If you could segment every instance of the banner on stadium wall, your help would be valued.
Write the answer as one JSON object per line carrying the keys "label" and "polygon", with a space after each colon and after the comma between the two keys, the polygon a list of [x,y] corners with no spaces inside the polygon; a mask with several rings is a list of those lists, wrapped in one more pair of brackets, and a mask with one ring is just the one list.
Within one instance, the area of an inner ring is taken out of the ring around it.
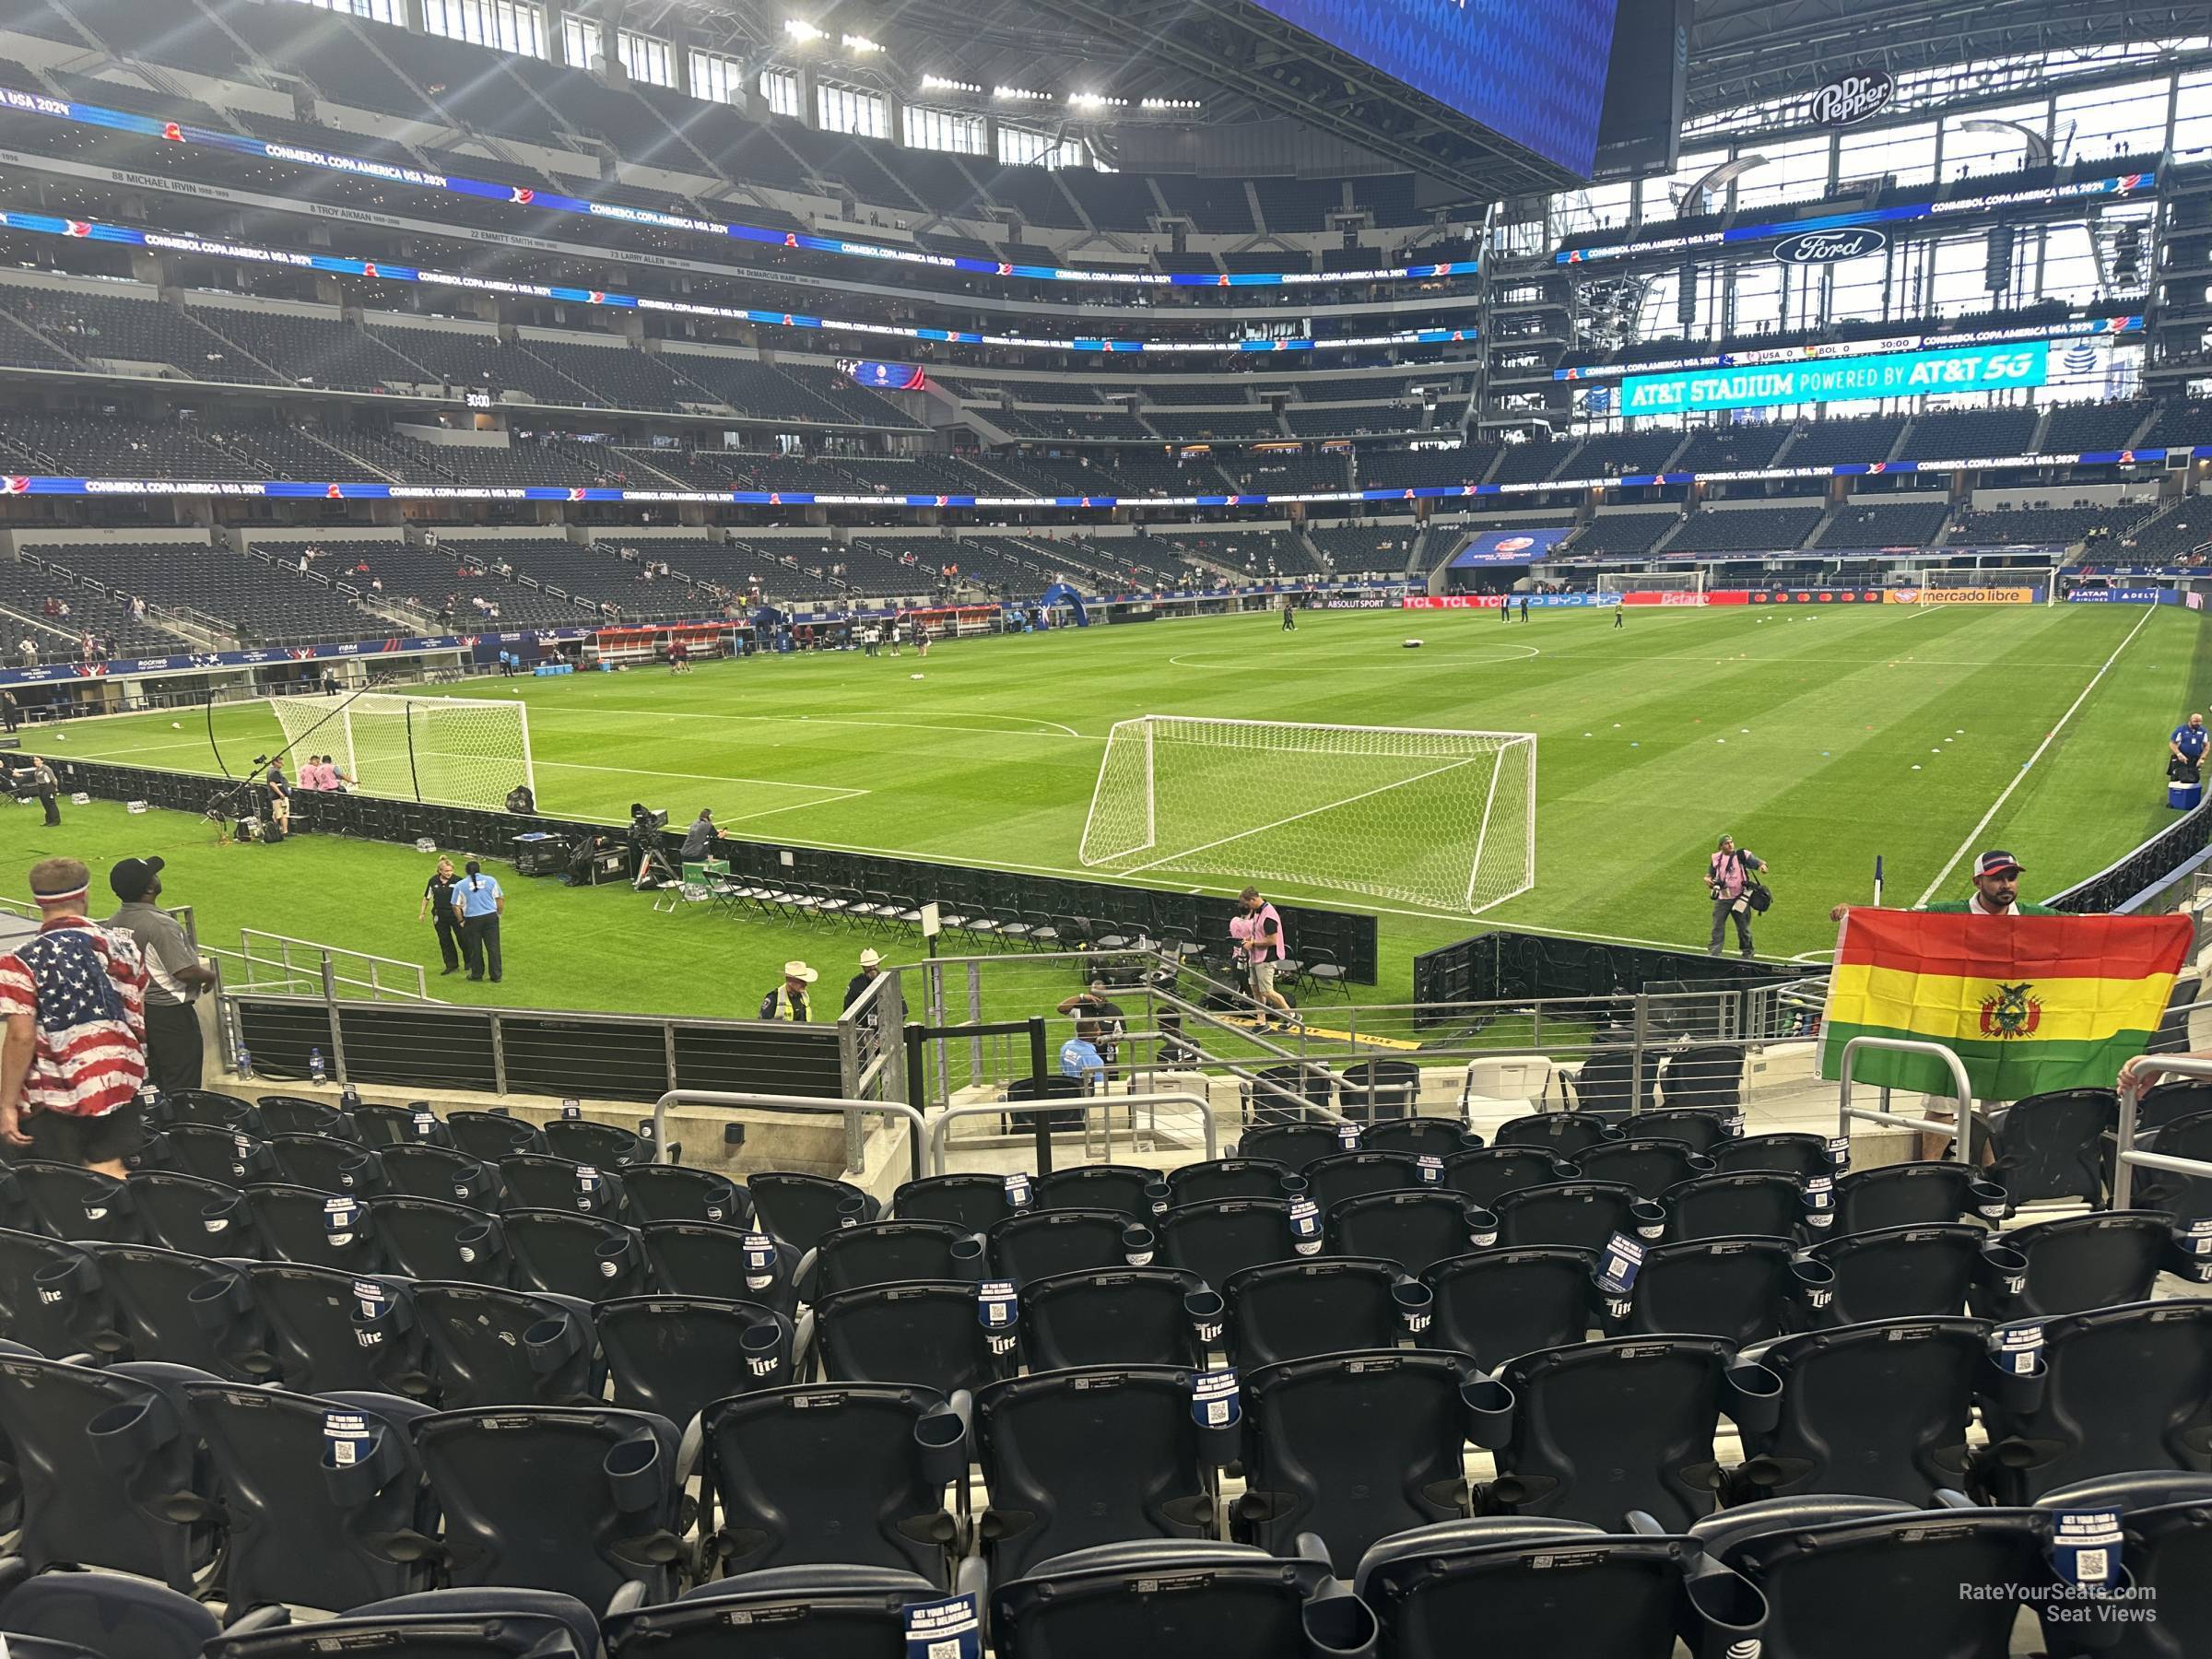
{"label": "banner on stadium wall", "polygon": [[1747,603],[1754,605],[1850,605],[1883,603],[1884,591],[1879,589],[1812,589],[1808,590],[1754,590],[1726,600],[1718,594],[1712,595],[1714,603]]}
{"label": "banner on stadium wall", "polygon": [[2182,605],[2183,597],[2178,591],[2169,588],[2079,588],[2067,593],[2067,603],[2100,603],[2139,605]]}
{"label": "banner on stadium wall", "polygon": [[[1508,604],[1520,605],[1524,595],[1482,594],[1437,595],[1407,594],[1402,601],[1403,609],[1493,609]],[[1525,596],[1531,608],[1610,606],[1621,603],[1621,594],[1586,593],[1533,594]]]}
{"label": "banner on stadium wall", "polygon": [[1888,590],[1888,603],[1901,604],[2025,605],[2039,602],[2042,590],[2030,587],[1988,587],[1984,588],[1897,589]]}
{"label": "banner on stadium wall", "polygon": [[2041,386],[2048,382],[2053,348],[2047,345],[2019,344],[1632,376],[1621,382],[1620,412],[1626,417],[1988,391]]}
{"label": "banner on stadium wall", "polygon": [[1702,593],[1670,590],[1630,591],[1620,596],[1620,603],[1629,606],[1656,606],[1701,607],[1707,604],[1709,595]]}

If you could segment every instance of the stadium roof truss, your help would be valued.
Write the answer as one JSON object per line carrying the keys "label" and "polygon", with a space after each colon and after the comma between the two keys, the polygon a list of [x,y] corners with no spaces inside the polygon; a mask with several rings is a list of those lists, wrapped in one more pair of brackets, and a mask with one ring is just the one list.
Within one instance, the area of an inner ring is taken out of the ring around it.
{"label": "stadium roof truss", "polygon": [[2120,43],[2178,40],[2212,33],[2212,4],[2140,3],[2136,0],[2007,0],[2001,4],[1969,5],[1954,0],[1696,0],[1686,107],[1692,118],[1810,92],[1841,74],[1878,68],[1895,74],[2043,53]]}

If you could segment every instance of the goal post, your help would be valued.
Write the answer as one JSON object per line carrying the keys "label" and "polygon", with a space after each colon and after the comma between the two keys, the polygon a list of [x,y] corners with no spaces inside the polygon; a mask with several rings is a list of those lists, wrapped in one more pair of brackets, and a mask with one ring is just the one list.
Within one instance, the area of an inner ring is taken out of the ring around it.
{"label": "goal post", "polygon": [[1600,594],[1647,592],[1703,594],[1707,589],[1707,570],[1701,566],[1694,569],[1657,571],[1599,571],[1597,578],[1597,590]]}
{"label": "goal post", "polygon": [[1337,725],[1155,715],[1116,723],[1109,735],[1078,850],[1082,865],[1128,877],[1152,871],[1217,875],[1359,894],[1454,914],[1477,914],[1534,886],[1535,736],[1527,733]]}
{"label": "goal post", "polygon": [[333,708],[327,700],[301,697],[271,700],[288,750],[333,755],[362,793],[443,805],[500,809],[517,782],[535,791],[526,709],[521,702],[361,692]]}

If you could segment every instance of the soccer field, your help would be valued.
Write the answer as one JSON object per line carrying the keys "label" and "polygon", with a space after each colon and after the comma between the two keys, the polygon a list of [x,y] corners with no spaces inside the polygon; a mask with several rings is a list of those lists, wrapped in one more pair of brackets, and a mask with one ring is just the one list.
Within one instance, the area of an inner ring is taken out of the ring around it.
{"label": "soccer field", "polygon": [[[1890,903],[1965,889],[1961,855],[1984,843],[2012,848],[2038,898],[2100,867],[2163,824],[2164,735],[2212,691],[2198,616],[2174,608],[2081,607],[1634,608],[1618,629],[1607,611],[1559,609],[1501,624],[1494,613],[1304,613],[1289,636],[1271,613],[944,643],[926,661],[847,653],[710,664],[681,678],[660,670],[465,684],[452,695],[526,700],[541,806],[552,813],[619,820],[635,799],[687,822],[702,805],[741,836],[1086,877],[1077,853],[1109,728],[1140,713],[1535,732],[1538,741],[1535,886],[1479,924],[1542,927],[1701,948],[1710,916],[1700,873],[1723,830],[1772,864],[1776,904],[1759,927],[1763,952],[1814,952],[1832,943],[1831,903],[1866,898],[1875,855],[1885,857]],[[205,925],[262,925],[399,955],[423,955],[428,935],[412,933],[412,853],[305,841],[286,849],[233,849],[194,874]],[[43,742],[58,755],[214,772],[201,715],[81,721]],[[610,942],[506,990],[514,1000],[558,1006],[735,1012],[726,980],[712,997],[659,994],[594,968],[622,955]],[[1414,906],[1274,882],[1272,895],[1380,912],[1386,996],[1405,994],[1411,956],[1480,925]],[[49,849],[120,855],[146,840],[204,842],[205,829],[120,820],[98,807],[18,853],[19,867]],[[610,923],[655,928],[641,899],[526,884],[516,908],[571,907],[601,941]],[[754,979],[790,947],[787,936],[705,945],[687,917],[657,943]],[[233,771],[282,739],[265,704],[218,710],[213,733]],[[1468,825],[1436,826],[1410,809],[1379,832],[1375,861],[1415,861]],[[1287,759],[1274,785],[1285,816],[1347,793],[1318,760],[1307,778]],[[1234,890],[1238,879],[1160,869],[1140,880]]]}

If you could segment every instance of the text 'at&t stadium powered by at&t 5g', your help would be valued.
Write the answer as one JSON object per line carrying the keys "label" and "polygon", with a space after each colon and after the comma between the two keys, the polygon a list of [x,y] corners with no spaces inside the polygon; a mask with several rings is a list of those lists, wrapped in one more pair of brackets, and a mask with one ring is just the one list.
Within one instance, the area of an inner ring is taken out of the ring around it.
{"label": "text 'at&t stadium powered by at&t 5g'", "polygon": [[1744,367],[1626,378],[1622,382],[1621,413],[1631,416],[2007,390],[2042,386],[2050,378],[2051,347],[2039,343]]}

